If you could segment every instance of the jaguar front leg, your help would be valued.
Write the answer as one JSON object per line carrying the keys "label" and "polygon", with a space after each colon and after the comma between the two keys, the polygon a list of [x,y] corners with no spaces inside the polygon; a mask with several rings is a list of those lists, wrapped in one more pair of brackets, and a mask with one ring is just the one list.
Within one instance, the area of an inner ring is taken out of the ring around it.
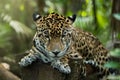
{"label": "jaguar front leg", "polygon": [[41,60],[45,63],[47,63],[51,61],[41,53],[40,52],[36,52],[34,53],[31,49],[28,53],[28,55],[27,55],[21,59],[19,63],[18,64],[23,67],[33,64],[31,63],[37,60],[37,59]]}
{"label": "jaguar front leg", "polygon": [[73,51],[68,52],[68,54],[64,55],[65,56],[60,59],[54,60],[51,65],[55,68],[57,68],[60,72],[67,73],[65,74],[71,73],[71,69],[68,63],[69,61],[69,59],[77,59],[81,60],[82,58],[82,57],[78,52],[74,51],[71,49]]}
{"label": "jaguar front leg", "polygon": [[[21,66],[27,66],[31,64],[32,64],[32,62],[36,60],[36,56],[30,53],[28,55],[22,58],[18,64]],[[29,52],[30,52],[30,51],[29,50]]]}
{"label": "jaguar front leg", "polygon": [[54,68],[58,69],[60,72],[67,74],[71,73],[71,69],[68,63],[68,59],[67,61],[63,60],[63,57],[62,59],[58,60],[60,59],[56,60],[54,60],[51,64],[53,67]]}

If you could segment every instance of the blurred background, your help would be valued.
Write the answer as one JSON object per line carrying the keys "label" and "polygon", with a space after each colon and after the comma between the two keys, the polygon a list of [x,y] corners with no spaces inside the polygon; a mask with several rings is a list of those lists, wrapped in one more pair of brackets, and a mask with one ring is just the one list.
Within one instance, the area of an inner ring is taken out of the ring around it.
{"label": "blurred background", "polygon": [[[62,14],[66,16],[69,16],[73,14],[77,14],[77,19],[73,25],[76,27],[78,27],[86,31],[88,31],[92,33],[100,39],[100,40],[106,48],[110,50],[110,54],[116,58],[120,58],[120,0],[0,0],[0,63],[6,63],[10,66],[14,66],[12,65],[15,64],[15,56],[20,54],[31,48],[32,43],[32,39],[35,32],[35,25],[32,19],[32,15],[34,12],[38,12],[42,15],[53,12],[58,12],[56,13]],[[118,61],[114,61],[107,64],[105,65],[108,67],[114,67],[112,68],[120,69],[120,63],[116,62]],[[19,72],[15,70],[18,69],[15,67],[11,67],[9,70],[13,73],[19,76]]]}

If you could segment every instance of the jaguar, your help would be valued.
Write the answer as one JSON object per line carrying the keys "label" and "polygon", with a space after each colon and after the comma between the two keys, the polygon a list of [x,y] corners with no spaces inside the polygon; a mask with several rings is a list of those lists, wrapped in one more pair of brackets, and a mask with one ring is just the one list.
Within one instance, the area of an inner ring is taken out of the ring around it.
{"label": "jaguar", "polygon": [[82,60],[84,72],[81,73],[84,75],[86,75],[86,66],[84,66],[84,65],[88,64],[98,69],[98,72],[105,73],[109,72],[107,71],[109,70],[104,67],[104,64],[109,60],[109,56],[108,51],[102,44],[97,37],[96,37],[91,33],[84,31],[83,30],[79,28],[73,27],[73,23],[75,22],[76,16],[75,14],[71,16],[66,17],[57,13],[51,13],[44,16],[42,16],[38,13],[34,13],[33,15],[33,19],[36,26],[36,31],[35,35],[33,39],[33,44],[32,48],[27,52],[30,53],[26,56],[25,56],[20,60],[19,65],[24,67],[30,65],[35,61],[38,59],[42,60],[42,62],[47,63],[51,63],[51,65],[52,67],[57,69],[61,72],[67,74],[71,73],[71,69],[68,62],[71,60],[69,59],[77,59]]}

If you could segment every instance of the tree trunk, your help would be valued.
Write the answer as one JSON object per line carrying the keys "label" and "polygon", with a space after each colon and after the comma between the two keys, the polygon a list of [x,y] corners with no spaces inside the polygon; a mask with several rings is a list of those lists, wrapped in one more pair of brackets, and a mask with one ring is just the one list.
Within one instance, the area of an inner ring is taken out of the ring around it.
{"label": "tree trunk", "polygon": [[93,15],[95,27],[95,31],[97,31],[99,26],[98,25],[97,17],[96,13],[97,11],[96,0],[92,0],[93,8]]}
{"label": "tree trunk", "polygon": [[113,14],[118,13],[120,13],[120,0],[113,0],[112,13],[112,18],[111,23],[112,27],[111,25],[112,37],[112,39],[114,44],[114,48],[120,48],[120,39],[116,38],[118,37],[118,34],[120,34],[120,21],[114,18],[113,15]]}
{"label": "tree trunk", "polygon": [[38,10],[36,11],[39,11],[40,14],[43,14],[44,13],[45,1],[46,0],[37,0],[37,2]]}

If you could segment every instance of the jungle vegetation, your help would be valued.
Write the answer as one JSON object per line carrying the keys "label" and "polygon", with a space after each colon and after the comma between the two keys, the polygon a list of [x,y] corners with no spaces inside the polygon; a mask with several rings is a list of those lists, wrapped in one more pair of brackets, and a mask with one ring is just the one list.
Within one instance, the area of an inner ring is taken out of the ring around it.
{"label": "jungle vegetation", "polygon": [[[32,43],[32,39],[35,32],[36,31],[35,26],[35,25],[32,19],[32,15],[34,12],[38,12],[42,15],[44,15],[48,13],[55,12],[62,14],[66,16],[69,16],[73,14],[77,14],[77,19],[74,24],[74,26],[90,32],[97,36],[106,48],[110,50],[110,55],[114,56],[116,58],[120,59],[120,5],[120,1],[118,0],[1,0],[0,3],[0,63],[8,63],[11,67],[13,62],[13,64],[15,63],[15,59],[14,56],[18,55],[24,52],[28,49],[31,48]],[[105,67],[111,67],[120,70],[120,63],[117,61],[113,61],[106,64]],[[19,73],[15,71],[15,69],[10,68],[10,71],[16,75],[19,76]],[[116,78],[116,77],[120,79],[120,75],[116,76],[109,76],[109,78]]]}

